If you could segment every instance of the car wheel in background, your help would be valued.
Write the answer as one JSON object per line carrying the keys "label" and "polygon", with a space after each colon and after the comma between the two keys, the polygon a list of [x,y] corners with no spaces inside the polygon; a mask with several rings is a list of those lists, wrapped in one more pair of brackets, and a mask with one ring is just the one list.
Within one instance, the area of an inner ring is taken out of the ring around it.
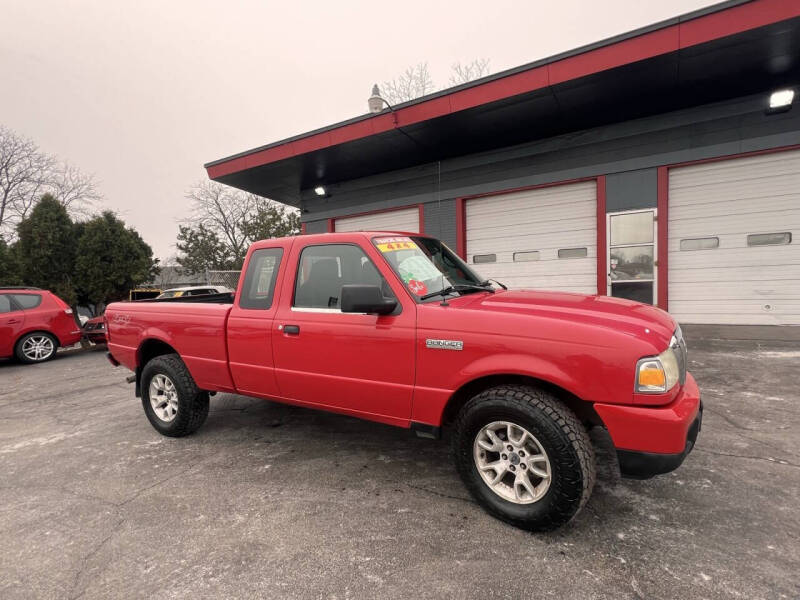
{"label": "car wheel in background", "polygon": [[161,434],[171,437],[180,437],[188,435],[200,428],[207,418],[209,410],[209,397],[207,392],[199,390],[186,366],[177,354],[170,354],[154,358],[145,365],[141,378],[141,391],[143,408],[152,426]]}
{"label": "car wheel in background", "polygon": [[34,332],[22,336],[18,341],[15,347],[15,353],[17,358],[24,363],[36,363],[48,361],[55,356],[58,345],[56,338],[50,334],[42,332]]}
{"label": "car wheel in background", "polygon": [[534,531],[552,530],[572,519],[589,499],[595,480],[595,465],[594,452],[586,430],[574,413],[549,392],[525,385],[508,385],[488,389],[468,401],[459,413],[453,438],[453,449],[457,468],[467,488],[482,507],[494,516],[521,528]]}

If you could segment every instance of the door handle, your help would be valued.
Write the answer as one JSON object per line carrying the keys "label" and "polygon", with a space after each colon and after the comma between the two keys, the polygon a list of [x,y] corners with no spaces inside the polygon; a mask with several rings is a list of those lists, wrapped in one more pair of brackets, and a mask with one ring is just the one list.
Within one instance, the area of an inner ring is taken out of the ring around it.
{"label": "door handle", "polygon": [[17,324],[21,322],[20,320],[16,319],[10,319],[5,322],[8,324]]}
{"label": "door handle", "polygon": [[288,335],[299,335],[300,331],[300,327],[297,325],[284,325],[283,328],[283,332]]}

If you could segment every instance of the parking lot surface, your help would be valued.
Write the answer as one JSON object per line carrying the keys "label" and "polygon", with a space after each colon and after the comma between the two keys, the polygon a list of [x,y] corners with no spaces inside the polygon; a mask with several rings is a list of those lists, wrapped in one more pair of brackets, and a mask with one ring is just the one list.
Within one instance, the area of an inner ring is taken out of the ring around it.
{"label": "parking lot surface", "polygon": [[440,597],[453,598],[795,598],[800,596],[800,399],[797,389],[800,355],[796,343],[710,342],[690,345],[690,368],[701,386],[706,410],[698,445],[679,471],[647,481],[620,480],[603,432],[592,432],[598,453],[598,483],[586,508],[572,523],[552,534],[529,534],[490,518],[470,499],[452,467],[446,442],[416,439],[405,430],[233,395],[214,396],[208,421],[196,435],[178,440],[161,437],[148,423],[123,369],[111,368],[101,350],[67,353],[43,365],[0,364],[0,598],[220,598],[249,597],[356,598]]}

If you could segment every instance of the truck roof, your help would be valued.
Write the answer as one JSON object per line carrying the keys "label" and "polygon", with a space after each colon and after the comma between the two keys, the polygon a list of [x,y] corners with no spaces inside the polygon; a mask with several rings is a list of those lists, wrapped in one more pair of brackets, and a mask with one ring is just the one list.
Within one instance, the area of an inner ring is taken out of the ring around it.
{"label": "truck roof", "polygon": [[354,236],[365,238],[371,238],[377,236],[404,236],[431,237],[423,233],[389,230],[377,230],[375,231],[337,232],[333,232],[313,234],[304,234],[279,238],[275,238],[254,242],[253,247],[258,248],[269,246],[274,246],[276,242],[284,242],[287,244],[296,238],[301,238],[309,241],[330,243],[339,240],[352,240]]}

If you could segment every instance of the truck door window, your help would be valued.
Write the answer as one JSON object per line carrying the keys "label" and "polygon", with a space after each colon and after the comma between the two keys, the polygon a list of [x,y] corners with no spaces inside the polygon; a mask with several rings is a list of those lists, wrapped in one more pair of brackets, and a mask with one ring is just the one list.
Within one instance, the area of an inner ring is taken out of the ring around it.
{"label": "truck door window", "polygon": [[9,296],[4,294],[0,294],[0,314],[10,312],[12,309],[12,307]]}
{"label": "truck door window", "polygon": [[267,309],[271,307],[278,270],[283,253],[282,248],[267,248],[254,251],[250,258],[243,283],[241,297],[239,301],[239,307],[247,309]]}
{"label": "truck door window", "polygon": [[347,284],[364,284],[381,286],[385,296],[392,296],[391,290],[373,263],[358,246],[343,244],[331,244],[306,247],[301,254],[297,274],[293,306],[298,308],[339,309],[339,302],[341,287]]}

